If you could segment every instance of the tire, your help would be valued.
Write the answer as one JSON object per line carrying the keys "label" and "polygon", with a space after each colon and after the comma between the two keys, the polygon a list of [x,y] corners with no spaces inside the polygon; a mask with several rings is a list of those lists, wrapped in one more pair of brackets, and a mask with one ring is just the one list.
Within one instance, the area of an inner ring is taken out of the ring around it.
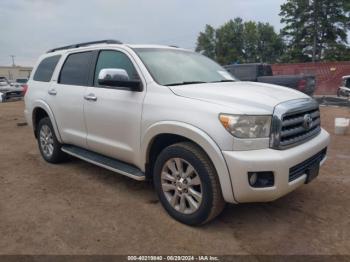
{"label": "tire", "polygon": [[61,149],[62,146],[57,139],[51,122],[49,118],[45,117],[40,120],[38,125],[37,128],[37,138],[39,149],[41,154],[44,159],[45,160],[50,163],[60,163],[66,160],[67,156]]}
{"label": "tire", "polygon": [[341,89],[339,87],[337,91],[337,96],[340,97],[341,95]]}
{"label": "tire", "polygon": [[185,224],[194,226],[206,223],[213,219],[221,213],[225,205],[222,195],[221,189],[216,171],[211,161],[203,150],[193,143],[187,142],[182,142],[167,147],[158,156],[155,163],[153,177],[153,183],[161,203],[170,216]]}

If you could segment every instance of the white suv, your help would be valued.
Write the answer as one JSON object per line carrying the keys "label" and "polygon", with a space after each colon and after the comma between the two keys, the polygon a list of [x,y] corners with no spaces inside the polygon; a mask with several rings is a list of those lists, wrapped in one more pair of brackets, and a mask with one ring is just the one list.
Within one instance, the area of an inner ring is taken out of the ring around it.
{"label": "white suv", "polygon": [[314,100],[300,92],[283,87],[259,83],[238,81],[219,65],[200,54],[174,47],[147,45],[128,45],[112,40],[105,40],[52,49],[41,57],[28,82],[28,87],[25,97],[25,113],[28,123],[32,125],[43,158],[50,163],[57,163],[66,159],[67,154],[71,155],[137,180],[152,179],[162,205],[173,218],[190,225],[202,224],[212,219],[222,211],[225,203],[265,202],[275,200],[316,177],[325,158],[330,135],[320,127],[320,114],[318,105]]}

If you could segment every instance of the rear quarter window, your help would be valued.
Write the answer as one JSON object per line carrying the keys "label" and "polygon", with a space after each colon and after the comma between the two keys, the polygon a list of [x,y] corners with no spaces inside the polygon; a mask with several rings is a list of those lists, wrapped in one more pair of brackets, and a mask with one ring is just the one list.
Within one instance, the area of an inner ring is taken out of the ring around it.
{"label": "rear quarter window", "polygon": [[49,82],[51,79],[54,71],[59,60],[61,56],[59,55],[55,55],[57,56],[53,56],[45,58],[42,60],[37,68],[35,73],[32,80],[44,82]]}

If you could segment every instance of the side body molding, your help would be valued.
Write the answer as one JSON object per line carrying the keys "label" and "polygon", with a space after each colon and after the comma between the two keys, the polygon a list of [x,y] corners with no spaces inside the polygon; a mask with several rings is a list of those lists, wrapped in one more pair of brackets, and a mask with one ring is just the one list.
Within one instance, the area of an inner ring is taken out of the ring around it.
{"label": "side body molding", "polygon": [[173,121],[162,121],[156,123],[152,125],[144,131],[142,139],[141,148],[141,161],[143,168],[147,160],[148,153],[153,140],[157,135],[164,134],[173,134],[185,137],[191,140],[199,145],[207,154],[213,163],[213,164],[216,169],[218,176],[224,199],[226,201],[230,203],[237,203],[234,198],[231,180],[227,166],[225,160],[219,147],[209,135],[202,130],[189,124],[181,122]]}
{"label": "side body molding", "polygon": [[41,100],[36,100],[33,104],[33,106],[30,114],[32,123],[30,124],[33,124],[34,115],[33,114],[35,109],[38,108],[45,110],[49,117],[53,126],[57,139],[61,144],[62,142],[62,141],[54,115],[51,109],[47,103],[45,101]]}

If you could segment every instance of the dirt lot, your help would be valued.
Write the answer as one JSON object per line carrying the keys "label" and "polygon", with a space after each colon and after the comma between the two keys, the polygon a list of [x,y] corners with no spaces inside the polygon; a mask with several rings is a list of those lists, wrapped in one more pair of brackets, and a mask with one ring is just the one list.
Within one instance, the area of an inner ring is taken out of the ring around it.
{"label": "dirt lot", "polygon": [[76,159],[62,165],[49,165],[40,157],[32,131],[28,126],[16,126],[23,121],[23,102],[0,103],[0,254],[221,254],[350,254],[350,136],[334,136],[333,131],[334,116],[343,116],[350,117],[350,109],[322,107],[322,124],[332,135],[329,157],[319,176],[315,181],[272,203],[260,204],[228,205],[222,214],[213,222],[202,227],[193,228],[180,224],[169,217],[162,208],[149,184],[132,180]]}

